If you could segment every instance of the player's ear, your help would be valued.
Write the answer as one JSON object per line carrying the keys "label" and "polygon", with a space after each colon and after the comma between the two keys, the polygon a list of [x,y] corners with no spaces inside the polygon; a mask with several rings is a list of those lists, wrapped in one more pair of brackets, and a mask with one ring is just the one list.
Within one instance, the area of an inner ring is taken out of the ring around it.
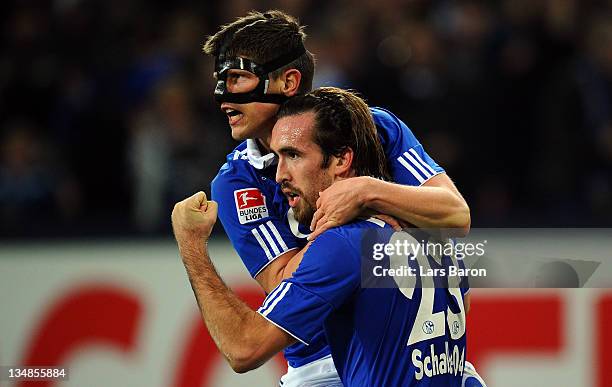
{"label": "player's ear", "polygon": [[284,72],[282,76],[283,84],[281,91],[282,94],[289,97],[293,96],[297,94],[301,83],[301,73],[299,70],[292,68],[294,69],[289,69]]}
{"label": "player's ear", "polygon": [[336,176],[349,177],[351,173],[354,154],[353,150],[349,146],[338,156],[334,156],[334,172]]}

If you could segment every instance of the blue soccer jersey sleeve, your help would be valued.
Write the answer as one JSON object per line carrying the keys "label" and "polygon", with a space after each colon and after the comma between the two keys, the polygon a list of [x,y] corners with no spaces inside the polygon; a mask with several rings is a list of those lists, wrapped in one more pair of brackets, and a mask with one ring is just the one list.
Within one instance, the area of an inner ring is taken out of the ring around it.
{"label": "blue soccer jersey sleeve", "polygon": [[341,306],[349,296],[355,292],[360,286],[359,251],[342,236],[334,230],[329,230],[317,238],[306,252],[298,269],[291,278],[283,281],[275,290],[270,293],[258,311],[261,315],[303,343],[308,345],[321,328],[331,312]]}
{"label": "blue soccer jersey sleeve", "polygon": [[278,213],[278,206],[274,205],[274,183],[253,172],[246,160],[234,160],[235,162],[228,161],[221,169],[219,173],[212,183],[212,199],[219,203],[218,216],[234,248],[252,277],[256,277],[270,263],[283,254],[299,247],[284,216]]}
{"label": "blue soccer jersey sleeve", "polygon": [[405,185],[417,186],[421,185],[434,176],[445,171],[427,153],[409,128],[396,116],[384,108],[370,108],[375,123],[378,129],[379,137],[383,146],[392,174],[394,182]]}
{"label": "blue soccer jersey sleeve", "polygon": [[[428,154],[408,126],[391,112],[383,108],[373,106],[370,110],[377,128],[380,141],[383,146],[393,180],[393,182],[404,185],[416,186],[420,186],[433,177],[441,173],[445,173],[444,169],[435,162]],[[466,280],[462,282],[461,290],[465,294],[470,290]]]}

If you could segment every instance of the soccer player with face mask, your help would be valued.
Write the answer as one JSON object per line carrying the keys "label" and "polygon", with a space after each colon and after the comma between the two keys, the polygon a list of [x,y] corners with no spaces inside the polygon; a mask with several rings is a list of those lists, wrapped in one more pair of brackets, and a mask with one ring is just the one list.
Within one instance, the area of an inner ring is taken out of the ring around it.
{"label": "soccer player with face mask", "polygon": [[[253,12],[223,27],[204,44],[204,52],[215,57],[216,99],[227,116],[233,139],[244,140],[229,156],[212,184],[212,197],[220,206],[219,216],[232,243],[252,277],[269,293],[295,270],[308,237],[312,239],[328,229],[347,223],[360,216],[375,214],[385,214],[417,227],[455,229],[459,235],[467,234],[470,224],[469,208],[450,179],[426,152],[406,125],[393,114],[381,108],[370,108],[385,154],[394,184],[366,176],[360,176],[338,182],[322,192],[310,225],[296,222],[293,212],[303,198],[303,192],[293,192],[287,201],[275,179],[277,158],[270,151],[271,133],[280,104],[293,96],[306,93],[311,89],[314,72],[314,57],[304,48],[305,32],[294,18],[278,10],[264,13]],[[289,373],[280,381],[286,385],[331,385],[338,378],[322,331],[308,346],[298,343],[286,349],[285,354],[289,364]]]}
{"label": "soccer player with face mask", "polygon": [[[206,245],[217,216],[217,203],[207,201],[205,194],[201,192],[176,205],[172,215],[173,227],[181,255],[200,306],[204,320],[216,344],[236,371],[245,372],[262,364],[279,350],[297,342],[305,346],[316,345],[322,331],[341,381],[336,380],[325,374],[324,360],[316,360],[295,369],[283,378],[281,385],[336,385],[341,382],[346,386],[461,386],[465,375],[466,332],[464,298],[467,288],[461,283],[436,288],[427,285],[426,278],[421,277],[419,283],[380,287],[363,286],[361,269],[365,253],[369,255],[374,244],[389,242],[393,232],[384,222],[373,218],[353,221],[325,231],[307,248],[292,278],[285,279],[270,293],[257,312],[250,309],[226,287],[214,269]],[[312,221],[320,192],[339,182],[362,176],[385,179],[389,177],[383,150],[368,106],[353,93],[334,88],[321,88],[307,94],[294,97],[282,105],[271,136],[270,147],[278,159],[275,177],[300,223]],[[445,255],[419,258],[418,263],[430,267],[451,265],[455,258]],[[406,256],[406,262],[413,266],[417,263]]]}

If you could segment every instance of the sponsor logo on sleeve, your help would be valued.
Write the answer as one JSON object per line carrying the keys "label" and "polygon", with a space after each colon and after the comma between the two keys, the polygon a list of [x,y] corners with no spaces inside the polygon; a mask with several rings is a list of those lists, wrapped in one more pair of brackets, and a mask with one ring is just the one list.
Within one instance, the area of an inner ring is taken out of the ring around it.
{"label": "sponsor logo on sleeve", "polygon": [[266,204],[266,199],[259,189],[255,188],[248,188],[234,191],[234,195],[238,217],[240,224],[244,224],[258,220],[263,219],[268,217],[268,210]]}

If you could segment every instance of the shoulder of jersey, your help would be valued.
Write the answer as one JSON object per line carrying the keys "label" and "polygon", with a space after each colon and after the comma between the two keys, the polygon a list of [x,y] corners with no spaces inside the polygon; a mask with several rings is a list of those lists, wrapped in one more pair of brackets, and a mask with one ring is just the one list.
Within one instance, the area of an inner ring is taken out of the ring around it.
{"label": "shoulder of jersey", "polygon": [[376,125],[380,125],[381,122],[389,121],[393,121],[397,120],[397,118],[393,113],[386,109],[381,107],[370,107],[370,110]]}
{"label": "shoulder of jersey", "polygon": [[247,148],[246,141],[241,142],[236,148],[226,156],[226,162],[231,163],[235,162],[240,163],[244,162],[248,163]]}
{"label": "shoulder of jersey", "polygon": [[253,170],[254,168],[249,162],[247,154],[246,140],[240,144],[231,152],[226,156],[226,161],[221,167],[218,173],[218,176],[221,176],[225,174],[234,172],[238,170],[239,171]]}

